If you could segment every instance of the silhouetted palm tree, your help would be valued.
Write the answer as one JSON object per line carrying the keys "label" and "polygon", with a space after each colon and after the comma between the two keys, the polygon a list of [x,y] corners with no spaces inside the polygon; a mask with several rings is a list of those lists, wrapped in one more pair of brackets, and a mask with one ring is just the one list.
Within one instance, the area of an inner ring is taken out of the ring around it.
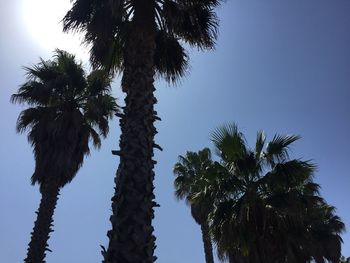
{"label": "silhouetted palm tree", "polygon": [[179,199],[185,199],[187,204],[190,205],[192,215],[194,219],[201,227],[206,263],[214,263],[212,248],[212,244],[209,229],[208,215],[212,211],[213,201],[209,198],[202,198],[199,202],[196,198],[201,191],[206,190],[202,188],[209,183],[205,182],[210,179],[210,168],[213,164],[211,158],[211,154],[209,148],[205,148],[197,153],[193,152],[187,152],[185,156],[179,156],[179,160],[174,167],[174,173],[176,177],[174,182],[175,190],[175,196]]}
{"label": "silhouetted palm tree", "polygon": [[153,190],[154,171],[153,148],[161,148],[153,142],[156,132],[154,121],[158,119],[154,110],[154,105],[157,101],[154,95],[154,77],[156,73],[170,81],[174,81],[185,73],[188,56],[183,46],[183,42],[201,49],[209,49],[213,48],[217,33],[217,19],[213,9],[222,1],[218,0],[111,0],[107,1],[87,0],[76,0],[64,19],[64,30],[76,30],[85,32],[85,41],[91,45],[91,60],[94,66],[100,66],[110,70],[123,72],[122,89],[126,94],[124,111],[121,115],[120,123],[122,134],[120,140],[120,151],[114,152],[120,156],[120,162],[116,177],[116,191],[112,201],[112,208],[113,214],[110,219],[112,226],[112,230],[108,232],[109,242],[107,251],[103,251],[105,262],[146,263],[154,262],[155,237],[153,235],[152,219],[154,215],[153,207],[155,206]]}
{"label": "silhouetted palm tree", "polygon": [[215,208],[211,215],[212,221],[211,229],[218,248],[218,254],[221,259],[227,259],[231,262],[246,263],[268,263],[283,262],[302,263],[314,260],[318,263],[328,260],[334,263],[339,262],[341,241],[340,234],[344,229],[344,225],[334,213],[334,208],[327,205],[325,201],[319,196],[318,190],[319,186],[311,181],[315,166],[309,162],[296,159],[290,160],[288,150],[290,145],[297,140],[299,136],[284,136],[276,135],[265,148],[265,135],[259,131],[254,151],[248,148],[244,137],[235,124],[218,128],[212,135],[212,139],[223,166],[227,171],[221,190],[224,194],[215,203]]}
{"label": "silhouetted palm tree", "polygon": [[106,137],[109,128],[108,120],[117,109],[114,98],[110,96],[110,79],[101,71],[94,71],[86,76],[81,64],[76,62],[74,56],[64,51],[56,50],[53,60],[46,61],[42,60],[39,64],[25,69],[27,73],[27,80],[11,98],[12,102],[26,103],[29,107],[20,113],[17,124],[18,132],[29,131],[28,140],[32,145],[35,158],[35,170],[31,179],[32,184],[39,183],[42,197],[36,220],[29,245],[27,256],[24,262],[31,263],[39,263],[44,261],[48,247],[47,242],[52,231],[53,214],[57,202],[60,189],[72,180],[81,166],[84,158],[90,152],[88,140],[92,140],[93,145],[99,149],[101,142],[100,136]]}

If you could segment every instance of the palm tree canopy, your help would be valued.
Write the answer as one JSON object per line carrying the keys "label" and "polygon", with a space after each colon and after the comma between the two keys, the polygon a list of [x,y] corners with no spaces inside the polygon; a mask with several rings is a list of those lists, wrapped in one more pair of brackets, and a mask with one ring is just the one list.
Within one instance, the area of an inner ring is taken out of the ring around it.
{"label": "palm tree canopy", "polygon": [[217,245],[219,257],[224,258],[239,258],[246,262],[308,262],[313,259],[318,263],[327,261],[338,262],[340,257],[341,233],[344,229],[344,225],[336,215],[333,207],[329,206],[319,194],[319,186],[312,181],[316,166],[310,162],[289,158],[289,149],[292,143],[301,137],[292,135],[285,136],[275,135],[270,143],[266,144],[266,139],[263,132],[258,132],[254,150],[249,148],[243,135],[235,124],[220,127],[212,133],[212,140],[216,152],[221,160],[221,164],[226,170],[225,180],[218,181],[226,184],[219,189],[227,193],[222,195],[215,202],[215,209],[211,212],[212,224],[212,232]]}
{"label": "palm tree canopy", "polygon": [[[213,163],[211,159],[211,153],[208,148],[204,148],[197,153],[188,151],[185,156],[179,156],[179,161],[175,164],[173,172],[176,177],[174,181],[175,191],[175,196],[179,199],[185,199],[186,203],[191,206],[191,212],[193,217],[198,224],[200,224],[207,219],[208,214],[211,209],[209,198],[204,198],[204,192],[211,192],[205,187],[211,185],[209,184],[211,174],[210,170]],[[202,194],[201,198],[198,197]]]}
{"label": "palm tree canopy", "polygon": [[[153,0],[148,3],[154,6],[153,17],[156,27],[156,47],[154,57],[154,63],[158,74],[169,81],[174,81],[179,77],[184,75],[188,65],[188,57],[184,47],[184,43],[202,49],[213,49],[217,35],[218,20],[213,9],[220,4],[221,0]],[[135,8],[139,1],[135,0],[75,0],[72,9],[67,13],[63,20],[64,26],[64,31],[73,30],[85,32],[85,42],[91,45],[91,61],[94,66],[101,66],[113,71],[122,71],[124,67],[124,52],[127,47],[126,42],[131,31],[134,15]]]}
{"label": "palm tree canopy", "polygon": [[82,164],[84,156],[89,154],[89,139],[97,149],[101,144],[101,136],[106,137],[109,128],[108,121],[117,110],[117,105],[114,98],[110,94],[110,86],[111,78],[100,70],[92,71],[87,77],[81,63],[77,63],[74,56],[62,50],[56,50],[53,60],[45,61],[41,59],[40,63],[31,67],[26,67],[27,79],[25,83],[21,85],[17,93],[12,95],[11,99],[12,103],[22,103],[31,106],[20,113],[17,123],[17,132],[24,132],[28,130],[28,140],[32,144],[35,157],[36,165],[32,180],[33,184],[37,183],[41,185],[50,180],[58,180],[60,187],[71,181]]}

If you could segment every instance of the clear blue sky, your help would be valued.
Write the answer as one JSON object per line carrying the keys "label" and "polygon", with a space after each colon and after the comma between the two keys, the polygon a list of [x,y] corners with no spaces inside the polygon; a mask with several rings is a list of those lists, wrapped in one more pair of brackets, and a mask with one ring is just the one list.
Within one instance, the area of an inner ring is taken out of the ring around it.
{"label": "clear blue sky", "polygon": [[[269,139],[276,133],[301,135],[302,139],[293,146],[293,156],[312,160],[319,165],[315,181],[321,184],[323,195],[329,203],[337,207],[337,211],[350,230],[349,198],[350,176],[348,166],[350,162],[349,144],[350,128],[350,0],[228,0],[218,11],[221,22],[220,33],[216,50],[212,52],[201,53],[191,49],[191,71],[175,88],[157,81],[158,114],[163,120],[157,123],[158,132],[157,141],[165,150],[156,154],[156,198],[161,207],[157,209],[154,223],[158,246],[156,252],[160,263],[185,263],[204,262],[200,232],[190,215],[190,210],[182,203],[177,202],[173,196],[173,184],[172,167],[178,156],[188,150],[196,151],[206,146],[210,147],[209,134],[217,125],[236,121],[252,145],[257,130],[265,130]],[[15,121],[22,107],[9,104],[9,98],[24,80],[24,72],[21,67],[37,62],[39,56],[49,58],[50,54],[29,34],[21,16],[21,5],[24,0],[0,1],[0,136],[2,140],[0,148],[1,175],[0,180],[0,262],[21,262],[24,258],[40,197],[37,187],[32,187],[29,182],[34,166],[33,155],[24,135],[15,134]],[[55,214],[55,231],[50,238],[50,246],[53,252],[48,255],[47,262],[56,263],[84,262],[89,263],[101,262],[100,244],[107,245],[106,232],[109,228],[110,201],[113,191],[113,179],[119,160],[109,152],[118,148],[119,131],[118,122],[113,120],[109,138],[103,142],[101,151],[92,153],[72,183],[63,190]],[[343,254],[350,257],[350,234],[344,234]],[[120,96],[117,80],[113,92]]]}

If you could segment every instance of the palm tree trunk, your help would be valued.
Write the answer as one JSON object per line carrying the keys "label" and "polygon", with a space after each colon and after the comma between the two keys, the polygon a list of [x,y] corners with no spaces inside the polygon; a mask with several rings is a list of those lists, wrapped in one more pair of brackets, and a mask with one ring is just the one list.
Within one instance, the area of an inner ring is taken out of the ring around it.
{"label": "palm tree trunk", "polygon": [[47,242],[49,238],[50,233],[54,231],[52,229],[53,217],[54,211],[56,206],[59,194],[59,186],[55,184],[48,184],[41,188],[41,193],[42,197],[41,199],[39,208],[37,212],[37,218],[35,222],[33,230],[31,233],[31,240],[28,246],[27,256],[23,262],[30,263],[43,263],[46,255],[46,251],[50,251]]}
{"label": "palm tree trunk", "polygon": [[135,3],[134,19],[131,31],[127,41],[127,48],[124,59],[125,67],[123,74],[122,85],[123,90],[126,94],[124,111],[120,121],[121,130],[120,147],[120,162],[117,172],[115,194],[112,200],[112,215],[110,219],[113,228],[108,232],[109,241],[108,250],[102,252],[105,263],[152,263],[157,259],[154,255],[155,243],[155,238],[153,234],[152,220],[154,216],[153,206],[155,206],[153,190],[154,171],[153,173],[154,163],[153,158],[154,137],[156,130],[154,126],[155,117],[154,105],[156,101],[154,94],[154,60],[155,40],[154,3],[150,0],[140,0]]}
{"label": "palm tree trunk", "polygon": [[206,263],[214,263],[212,245],[211,239],[209,231],[209,226],[207,221],[205,221],[205,222],[201,224],[202,237],[204,245],[204,249],[205,255]]}

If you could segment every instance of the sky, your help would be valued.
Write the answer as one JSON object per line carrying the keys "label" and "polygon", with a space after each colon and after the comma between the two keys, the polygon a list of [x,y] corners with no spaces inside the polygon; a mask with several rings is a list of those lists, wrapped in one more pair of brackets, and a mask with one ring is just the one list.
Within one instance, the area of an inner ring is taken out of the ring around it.
{"label": "sky", "polygon": [[[350,115],[350,0],[228,0],[217,10],[220,21],[220,32],[215,50],[206,52],[190,49],[191,67],[187,75],[174,87],[158,79],[156,83],[158,103],[155,108],[162,120],[156,124],[159,133],[155,140],[164,148],[163,152],[156,151],[156,200],[162,207],[157,208],[154,223],[157,246],[156,254],[160,263],[183,263],[204,262],[204,257],[200,229],[191,217],[189,207],[174,198],[172,166],[176,163],[178,155],[212,146],[210,142],[210,132],[221,124],[236,122],[246,137],[249,144],[253,145],[257,130],[264,130],[269,140],[276,134],[297,134],[303,136],[293,147],[293,157],[311,160],[318,165],[314,180],[322,186],[321,193],[326,200],[337,208],[337,212],[350,231],[350,214],[349,210],[350,192],[349,155]],[[0,148],[0,248],[0,262],[19,262],[24,259],[40,199],[38,187],[29,185],[34,166],[33,154],[24,134],[16,134],[15,127],[17,117],[23,106],[10,104],[9,98],[25,80],[23,67],[38,63],[39,57],[49,60],[55,48],[62,48],[75,53],[88,65],[86,48],[79,45],[79,36],[62,34],[59,21],[70,5],[69,0],[14,0],[0,2],[0,136],[2,140]],[[66,262],[101,262],[100,245],[107,245],[106,233],[110,228],[109,219],[114,176],[118,163],[116,156],[111,155],[111,150],[118,149],[119,131],[118,120],[110,122],[110,135],[102,144],[101,151],[92,151],[74,180],[62,190],[54,218],[54,230],[48,243],[53,252],[47,254],[47,262],[55,263]],[[350,235],[344,232],[342,254],[350,257]],[[113,85],[113,93],[122,105],[123,100],[118,77]]]}

